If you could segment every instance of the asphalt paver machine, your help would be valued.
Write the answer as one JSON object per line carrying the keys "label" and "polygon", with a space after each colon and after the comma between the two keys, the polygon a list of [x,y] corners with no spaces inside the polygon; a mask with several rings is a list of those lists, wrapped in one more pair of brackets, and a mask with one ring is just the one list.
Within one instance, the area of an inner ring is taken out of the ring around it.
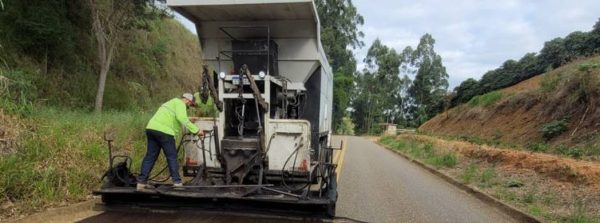
{"label": "asphalt paver machine", "polygon": [[175,187],[167,183],[154,182],[155,190],[144,192],[135,191],[135,177],[129,169],[130,160],[118,162],[119,157],[110,155],[110,167],[103,186],[94,193],[100,195],[106,207],[116,207],[125,205],[146,208],[166,208],[253,212],[269,214],[297,214],[303,216],[334,217],[337,197],[336,165],[333,155],[338,148],[331,148],[333,76],[320,40],[320,26],[315,4],[310,0],[168,0],[167,5],[195,24],[203,55],[203,66],[199,68],[202,78],[199,88],[201,100],[205,102],[211,97],[218,110],[216,116],[201,118],[195,124],[206,133],[204,137],[184,135],[180,146],[184,152],[181,163],[183,175],[187,177],[183,187]]}

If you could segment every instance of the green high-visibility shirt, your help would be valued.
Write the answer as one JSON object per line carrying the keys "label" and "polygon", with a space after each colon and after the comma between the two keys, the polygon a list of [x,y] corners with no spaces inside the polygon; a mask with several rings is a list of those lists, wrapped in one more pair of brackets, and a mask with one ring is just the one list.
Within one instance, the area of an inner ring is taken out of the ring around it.
{"label": "green high-visibility shirt", "polygon": [[192,134],[198,134],[199,128],[189,120],[187,113],[186,106],[182,99],[178,98],[174,98],[167,102],[161,105],[161,106],[148,123],[146,129],[156,130],[172,136],[178,135],[184,125]]}

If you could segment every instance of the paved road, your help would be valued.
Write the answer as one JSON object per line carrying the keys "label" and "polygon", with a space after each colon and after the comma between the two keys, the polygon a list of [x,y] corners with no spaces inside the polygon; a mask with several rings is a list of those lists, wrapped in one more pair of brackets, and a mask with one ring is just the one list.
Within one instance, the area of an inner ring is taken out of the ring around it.
{"label": "paved road", "polygon": [[420,167],[364,138],[354,137],[334,137],[334,142],[346,138],[347,149],[342,167],[339,181],[337,215],[369,222],[514,222],[514,220],[505,214],[473,197]]}
{"label": "paved road", "polygon": [[[341,140],[345,141],[344,152],[337,154],[341,161],[338,171],[340,175],[338,192],[339,196],[337,210],[337,216],[370,222],[515,222],[510,217],[466,193],[427,171],[366,139],[357,137],[333,137],[334,146]],[[287,222],[282,219],[271,219],[242,217],[207,214],[187,214],[133,213],[101,212],[89,210],[83,210],[75,214],[60,215],[49,218],[42,217],[45,222],[71,222],[75,221],[88,223],[101,222],[252,222]],[[343,219],[335,222],[349,222]],[[35,218],[31,222],[39,222]]]}

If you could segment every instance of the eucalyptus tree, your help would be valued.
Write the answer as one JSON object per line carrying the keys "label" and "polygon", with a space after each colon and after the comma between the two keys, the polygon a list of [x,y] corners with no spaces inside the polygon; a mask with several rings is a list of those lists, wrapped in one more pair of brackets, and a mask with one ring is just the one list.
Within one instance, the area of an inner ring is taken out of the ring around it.
{"label": "eucalyptus tree", "polygon": [[336,129],[344,116],[350,102],[357,62],[354,57],[351,49],[361,48],[365,45],[361,40],[364,36],[363,32],[359,31],[358,27],[364,24],[364,19],[358,12],[351,0],[316,0],[315,2],[319,16],[321,25],[321,39],[324,50],[332,67],[334,74],[334,94],[333,121]]}
{"label": "eucalyptus tree", "polygon": [[421,38],[417,48],[412,52],[411,64],[416,67],[418,67],[413,83],[409,91],[410,95],[414,99],[413,112],[418,116],[418,124],[420,124],[432,117],[443,109],[444,98],[447,93],[449,75],[442,63],[442,58],[434,51],[435,39],[429,34],[425,34]]}

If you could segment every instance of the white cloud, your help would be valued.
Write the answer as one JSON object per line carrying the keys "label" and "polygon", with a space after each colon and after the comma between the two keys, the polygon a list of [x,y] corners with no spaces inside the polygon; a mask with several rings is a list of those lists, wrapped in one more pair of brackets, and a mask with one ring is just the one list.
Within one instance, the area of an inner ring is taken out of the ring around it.
{"label": "white cloud", "polygon": [[[415,47],[423,34],[430,33],[436,40],[435,50],[441,55],[450,76],[449,80],[451,89],[470,77],[478,79],[484,73],[499,66],[508,59],[518,59],[528,52],[537,52],[543,47],[543,43],[556,37],[563,37],[574,31],[589,31],[600,16],[600,0],[563,1],[559,0],[536,1],[524,0],[459,0],[455,1],[429,0],[416,1],[408,0],[354,0],[353,2],[365,19],[365,24],[361,29],[366,35],[364,39],[366,46],[353,52],[358,62],[358,70],[364,68],[363,60],[371,43],[378,37],[385,45],[401,51],[407,46]],[[175,18],[195,34],[195,26],[177,13]]]}
{"label": "white cloud", "polygon": [[501,65],[505,60],[512,59],[517,60],[528,52],[538,52],[542,47],[544,42],[557,37],[563,37],[574,31],[589,31],[600,15],[600,2],[596,0],[582,0],[574,2],[555,0],[544,1],[510,0],[497,1],[491,0],[484,1],[474,0],[449,1],[433,0],[418,1],[400,0],[355,0],[354,3],[365,19],[365,25],[361,28],[365,33],[365,47],[354,52],[358,62],[362,61],[369,46],[375,38],[379,38],[383,43],[400,51],[408,45],[415,47],[420,37],[426,33],[431,33],[436,40],[436,50],[441,56],[450,76],[450,87],[455,87],[462,81],[471,77],[478,79],[484,73]]}

